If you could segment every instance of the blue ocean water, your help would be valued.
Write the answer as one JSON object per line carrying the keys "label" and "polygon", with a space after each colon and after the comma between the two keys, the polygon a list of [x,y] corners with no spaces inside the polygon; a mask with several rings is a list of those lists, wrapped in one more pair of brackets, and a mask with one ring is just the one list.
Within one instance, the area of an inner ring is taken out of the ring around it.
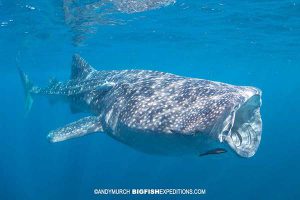
{"label": "blue ocean water", "polygon": [[[162,6],[153,8],[149,7],[133,11],[119,6],[118,1],[68,0],[0,0],[0,131],[0,199],[179,199],[300,199],[300,152],[299,148],[300,134],[299,122],[300,106],[300,1],[279,0],[231,1],[216,1],[178,0]],[[67,80],[70,75],[71,58],[74,53],[78,53],[97,69],[150,69],[174,73],[180,75],[224,82],[239,85],[248,85],[260,88],[263,92],[263,103],[262,110],[263,130],[261,144],[255,156],[249,159],[241,158],[232,153],[203,157],[169,157],[144,154],[128,147],[103,134],[93,134],[85,137],[54,144],[48,142],[46,136],[49,131],[81,118],[87,114],[71,114],[67,104],[50,105],[46,98],[36,98],[30,113],[25,118],[23,89],[15,67],[20,66],[37,85],[46,85],[49,78],[54,77],[60,80]],[[201,196],[194,195],[176,196],[169,195],[153,196],[104,196],[94,195],[94,188],[206,188],[206,194]],[[127,7],[137,2],[128,0]]]}

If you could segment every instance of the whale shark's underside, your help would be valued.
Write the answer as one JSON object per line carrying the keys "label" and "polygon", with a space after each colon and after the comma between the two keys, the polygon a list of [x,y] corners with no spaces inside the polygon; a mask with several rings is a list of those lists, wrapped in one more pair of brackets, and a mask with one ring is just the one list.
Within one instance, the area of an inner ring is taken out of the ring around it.
{"label": "whale shark's underside", "polygon": [[69,102],[72,113],[83,112],[91,113],[86,117],[49,133],[48,137],[51,142],[58,142],[92,133],[102,132],[121,142],[146,153],[165,155],[182,155],[186,154],[207,155],[227,152],[227,150],[232,150],[242,157],[252,157],[256,152],[261,141],[262,124],[260,112],[261,102],[261,91],[255,87],[238,86],[195,78],[184,77],[164,72],[145,70],[96,70],[78,55],[73,55],[71,78],[66,82],[51,80],[48,86],[44,88],[34,86],[25,74],[20,69],[20,73],[25,90],[26,100],[26,111],[30,110],[34,96],[41,95],[47,96],[51,99],[62,99]]}

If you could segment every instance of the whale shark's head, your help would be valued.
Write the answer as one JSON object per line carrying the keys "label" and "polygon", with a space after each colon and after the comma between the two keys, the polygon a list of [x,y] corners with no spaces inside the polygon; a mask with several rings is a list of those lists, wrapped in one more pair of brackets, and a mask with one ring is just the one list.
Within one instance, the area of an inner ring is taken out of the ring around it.
{"label": "whale shark's head", "polygon": [[251,87],[243,87],[242,95],[245,96],[245,101],[239,104],[231,111],[229,115],[226,119],[223,128],[219,137],[220,141],[225,140],[229,145],[239,156],[244,157],[252,157],[256,152],[260,143],[262,130],[262,123],[260,111],[261,103],[261,92],[259,89]]}

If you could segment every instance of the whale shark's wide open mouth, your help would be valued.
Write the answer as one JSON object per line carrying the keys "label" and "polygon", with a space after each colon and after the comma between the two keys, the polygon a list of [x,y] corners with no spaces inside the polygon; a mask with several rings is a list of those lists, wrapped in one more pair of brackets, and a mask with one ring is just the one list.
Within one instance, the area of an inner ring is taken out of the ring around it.
{"label": "whale shark's wide open mouth", "polygon": [[236,110],[231,113],[231,129],[227,133],[226,140],[232,149],[239,155],[243,157],[249,157],[253,156],[256,152],[260,143],[261,138],[262,126],[262,122],[260,113],[261,99],[261,94],[260,92],[251,97]]}

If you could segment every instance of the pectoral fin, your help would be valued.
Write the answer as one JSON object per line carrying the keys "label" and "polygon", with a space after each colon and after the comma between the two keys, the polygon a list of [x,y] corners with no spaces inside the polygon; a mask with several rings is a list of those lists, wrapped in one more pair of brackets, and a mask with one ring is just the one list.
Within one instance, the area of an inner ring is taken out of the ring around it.
{"label": "pectoral fin", "polygon": [[204,156],[209,155],[220,154],[225,153],[228,151],[226,149],[220,148],[215,148],[217,149],[210,150],[204,153],[202,153],[198,156]]}
{"label": "pectoral fin", "polygon": [[102,132],[103,131],[101,123],[99,117],[94,116],[90,116],[81,119],[75,122],[69,124],[63,127],[56,130],[50,132],[47,137],[51,142],[59,142],[73,138],[83,136],[92,133],[98,132]]}

